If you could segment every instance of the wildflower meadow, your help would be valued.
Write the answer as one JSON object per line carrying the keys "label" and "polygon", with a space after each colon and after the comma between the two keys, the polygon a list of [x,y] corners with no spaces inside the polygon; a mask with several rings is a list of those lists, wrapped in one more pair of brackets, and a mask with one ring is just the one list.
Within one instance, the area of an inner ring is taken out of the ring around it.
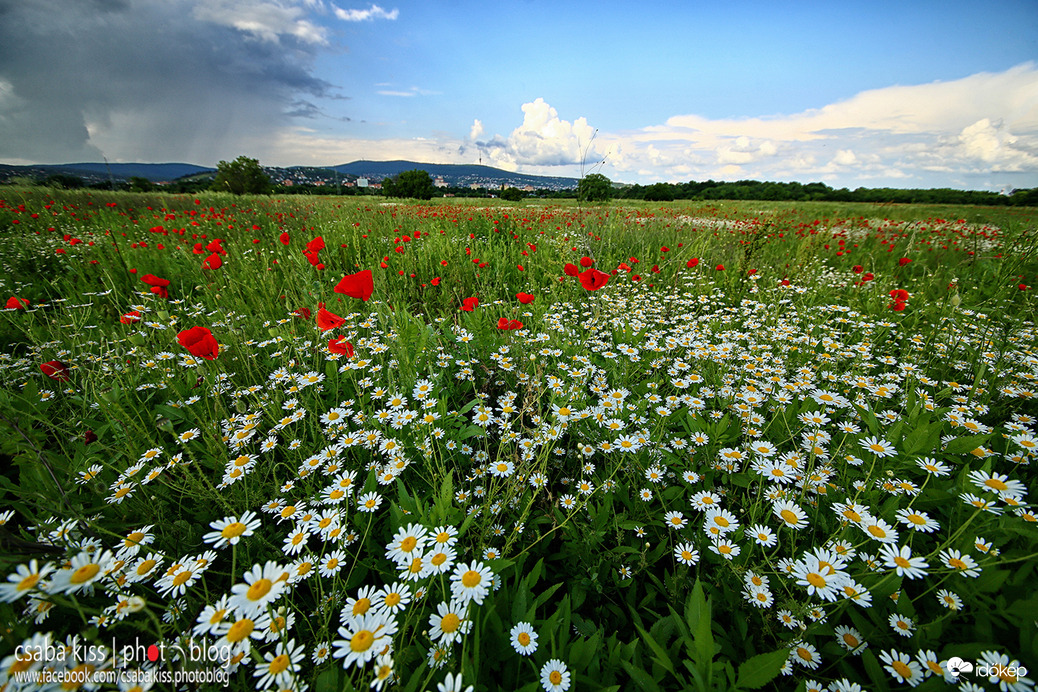
{"label": "wildflower meadow", "polygon": [[7,187],[0,194],[0,622],[0,690],[74,689],[397,690],[937,690],[1032,690],[1038,675],[1038,511],[1031,502],[1038,454],[1038,213],[1034,209],[794,203],[604,204],[440,200],[416,205],[377,198],[185,196]]}

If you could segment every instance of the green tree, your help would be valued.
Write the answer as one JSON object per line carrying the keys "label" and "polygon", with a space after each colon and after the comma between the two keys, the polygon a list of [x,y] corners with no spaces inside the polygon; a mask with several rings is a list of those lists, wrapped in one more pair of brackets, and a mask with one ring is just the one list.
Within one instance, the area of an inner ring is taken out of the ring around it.
{"label": "green tree", "polygon": [[675,197],[674,192],[674,186],[661,182],[652,185],[645,189],[644,195],[644,199],[648,201],[673,201]]}
{"label": "green tree", "polygon": [[596,173],[592,173],[582,178],[578,184],[577,191],[578,200],[591,202],[608,201],[612,196],[613,191],[611,182],[606,176]]}
{"label": "green tree", "polygon": [[501,190],[499,194],[501,199],[514,202],[519,201],[525,197],[525,194],[520,190],[514,187],[508,187]]}
{"label": "green tree", "polygon": [[244,156],[240,156],[232,162],[220,161],[217,165],[217,172],[210,189],[218,191],[229,191],[236,195],[247,194],[269,194],[273,188],[270,179],[265,173],[257,160]]}
{"label": "green tree", "polygon": [[148,192],[153,190],[154,188],[153,184],[147,178],[136,176],[131,176],[128,181],[128,190],[135,192]]}
{"label": "green tree", "polygon": [[437,191],[427,171],[416,169],[402,172],[393,178],[385,179],[382,184],[383,191],[387,196],[426,200],[431,199]]}

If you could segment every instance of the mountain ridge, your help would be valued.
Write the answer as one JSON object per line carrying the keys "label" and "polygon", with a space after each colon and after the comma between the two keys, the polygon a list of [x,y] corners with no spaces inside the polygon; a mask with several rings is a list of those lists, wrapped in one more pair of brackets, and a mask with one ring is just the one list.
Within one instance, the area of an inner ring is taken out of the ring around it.
{"label": "mountain ridge", "polygon": [[[360,160],[331,166],[315,166],[263,167],[276,182],[296,178],[292,173],[302,170],[309,172],[324,184],[335,184],[338,175],[355,178],[366,178],[373,183],[408,170],[425,170],[433,178],[443,178],[444,184],[456,187],[476,185],[489,188],[502,186],[560,189],[574,188],[579,179],[560,176],[544,176],[511,172],[489,166],[474,164],[438,164],[399,160],[382,161]],[[80,163],[14,165],[0,164],[0,181],[17,176],[44,177],[51,175],[74,175],[89,181],[103,182],[111,178],[122,181],[132,177],[141,177],[153,182],[169,182],[183,177],[214,173],[215,168],[183,163],[123,163],[79,162]],[[328,171],[327,175],[320,175],[320,171]]]}

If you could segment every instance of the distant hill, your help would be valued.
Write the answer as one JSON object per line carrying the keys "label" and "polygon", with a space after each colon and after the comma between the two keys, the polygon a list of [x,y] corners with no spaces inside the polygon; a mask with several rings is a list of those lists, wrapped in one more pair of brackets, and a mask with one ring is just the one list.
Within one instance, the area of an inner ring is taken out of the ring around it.
{"label": "distant hill", "polygon": [[152,181],[167,181],[193,174],[215,172],[216,169],[183,163],[76,163],[63,165],[67,168],[76,169],[107,175],[109,167],[113,176],[117,178],[142,177]]}
{"label": "distant hill", "polygon": [[142,177],[154,182],[170,181],[184,176],[202,173],[212,173],[216,169],[181,163],[85,163],[39,164],[20,166],[0,164],[0,180],[16,176],[45,177],[56,174],[77,176],[89,181],[100,181],[107,180],[110,172],[112,178],[122,181],[132,177]]}
{"label": "distant hill", "polygon": [[[456,187],[478,186],[493,189],[503,186],[522,188],[528,186],[538,189],[570,189],[576,187],[579,179],[573,178],[530,175],[511,172],[489,166],[457,164],[433,164],[408,161],[369,161],[363,160],[329,167],[292,166],[286,168],[263,166],[271,177],[278,184],[291,180],[296,184],[334,184],[363,177],[374,183],[408,170],[425,170],[433,179],[442,178],[445,185]],[[119,183],[133,177],[141,177],[153,182],[166,182],[189,176],[214,174],[215,168],[183,163],[109,163],[83,162],[79,163],[15,166],[0,164],[0,180],[18,176],[41,178],[58,174],[80,177],[90,183],[107,181],[110,176]]]}
{"label": "distant hill", "polygon": [[329,168],[344,174],[366,178],[375,181],[396,175],[404,171],[417,169],[427,171],[432,178],[442,177],[445,183],[452,186],[467,186],[473,184],[480,184],[489,188],[504,185],[522,188],[527,185],[537,188],[563,189],[577,187],[578,178],[529,175],[511,172],[489,166],[462,164],[435,164],[396,160],[392,161],[372,161],[363,160],[335,166]]}

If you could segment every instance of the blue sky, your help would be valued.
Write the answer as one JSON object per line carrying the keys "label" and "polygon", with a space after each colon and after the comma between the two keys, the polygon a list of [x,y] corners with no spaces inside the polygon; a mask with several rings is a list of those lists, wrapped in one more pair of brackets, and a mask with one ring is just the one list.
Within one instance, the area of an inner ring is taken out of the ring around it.
{"label": "blue sky", "polygon": [[245,153],[271,165],[330,165],[363,158],[487,164],[518,171],[552,175],[579,175],[581,157],[614,180],[642,183],[712,179],[820,180],[835,186],[953,187],[983,189],[1038,186],[1038,4],[1034,2],[559,2],[351,2],[341,0],[43,0],[27,3],[9,3],[0,33],[0,88],[0,161],[53,163],[79,160],[182,161],[207,165]]}

